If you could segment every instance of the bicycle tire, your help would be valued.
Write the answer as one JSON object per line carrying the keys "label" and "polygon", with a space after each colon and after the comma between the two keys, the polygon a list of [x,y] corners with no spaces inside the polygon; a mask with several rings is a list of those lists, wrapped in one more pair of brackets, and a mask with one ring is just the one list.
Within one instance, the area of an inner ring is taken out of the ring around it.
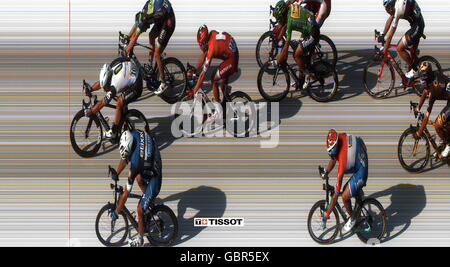
{"label": "bicycle tire", "polygon": [[[372,205],[376,206],[379,210],[382,218],[382,230],[381,230],[379,235],[375,237],[368,238],[364,236],[362,232],[357,232],[358,237],[362,242],[366,244],[373,239],[377,240],[378,242],[376,243],[381,243],[382,239],[385,235],[387,230],[387,217],[386,212],[384,208],[378,200],[372,198],[368,198],[363,201],[361,209],[360,213],[361,212],[365,211],[365,206],[368,205]],[[357,215],[360,216],[360,214]]]}
{"label": "bicycle tire", "polygon": [[[391,76],[390,84],[389,85],[384,91],[386,93],[381,93],[383,94],[372,92],[373,88],[369,88],[368,82],[369,74],[369,68],[370,68],[377,65],[384,64],[383,61],[373,60],[375,61],[372,61],[366,66],[364,70],[363,77],[364,87],[368,95],[375,99],[383,99],[390,95],[395,85],[395,74],[393,66],[389,63],[387,64],[389,72]],[[378,77],[377,79],[377,85],[378,83]]]}
{"label": "bicycle tire", "polygon": [[[261,95],[266,101],[273,102],[279,102],[285,98],[289,92],[290,88],[290,75],[285,65],[280,67],[276,70],[275,69],[271,70],[270,71],[271,64],[272,63],[268,62],[264,64],[264,65],[260,70],[258,74],[257,83],[258,89]],[[267,93],[262,84],[263,75],[267,74],[268,75],[272,75],[272,76],[277,74],[277,70],[278,70],[279,74],[279,76],[284,76],[284,77],[286,84],[286,88],[279,91],[281,92],[274,95]]]}
{"label": "bicycle tire", "polygon": [[102,244],[107,247],[119,247],[125,245],[125,241],[128,235],[129,231],[129,223],[127,218],[123,215],[119,215],[119,219],[121,216],[124,220],[125,224],[125,230],[123,236],[118,240],[120,241],[112,243],[106,240],[101,236],[99,228],[99,223],[100,219],[104,213],[110,210],[115,209],[115,205],[109,203],[107,204],[101,208],[97,215],[95,223],[95,229],[96,235],[101,244]]}
{"label": "bicycle tire", "polygon": [[275,37],[272,31],[267,31],[261,36],[257,43],[256,50],[256,59],[259,67],[261,68],[266,62],[271,60],[270,56],[268,54],[267,57],[270,60],[263,60],[262,57],[262,50],[261,52],[262,45],[265,40],[265,39],[269,38],[271,39],[270,41],[272,44],[272,49],[274,49],[275,50],[274,57],[275,58],[278,52],[276,45],[274,42]]}
{"label": "bicycle tire", "polygon": [[100,142],[96,142],[98,143],[93,147],[93,149],[88,151],[84,151],[77,143],[75,136],[75,129],[78,123],[81,119],[86,118],[84,110],[80,110],[74,117],[71,124],[70,129],[70,139],[72,147],[74,150],[76,154],[83,158],[91,158],[97,155],[97,154],[101,147],[103,140],[103,129],[101,125],[100,120],[95,116],[91,116],[89,119],[91,123],[95,123],[100,132]]}
{"label": "bicycle tire", "polygon": [[333,210],[332,214],[336,219],[336,226],[334,227],[334,231],[331,236],[331,237],[326,239],[322,239],[316,236],[313,231],[312,226],[312,220],[315,213],[318,208],[324,211],[326,206],[327,208],[327,203],[324,199],[320,201],[316,202],[311,209],[308,216],[307,225],[308,230],[309,234],[311,237],[316,243],[324,245],[325,244],[329,244],[333,243],[336,238],[338,234],[340,229],[339,224],[340,224],[339,217],[338,213],[336,209]]}
{"label": "bicycle tire", "polygon": [[154,246],[169,246],[171,245],[175,242],[178,237],[178,222],[177,218],[172,210],[168,206],[162,205],[157,205],[152,208],[151,213],[153,215],[159,213],[157,212],[162,212],[167,214],[172,222],[173,222],[173,232],[171,237],[169,240],[162,242],[158,241],[151,237],[150,233],[147,236],[148,241]]}
{"label": "bicycle tire", "polygon": [[409,135],[412,135],[417,132],[418,129],[415,127],[411,127],[404,131],[399,140],[398,147],[398,158],[401,165],[406,171],[413,173],[418,173],[422,171],[426,167],[430,160],[430,153],[431,155],[430,148],[430,143],[427,137],[425,136],[421,139],[425,139],[426,143],[426,152],[425,161],[417,168],[415,168],[406,163],[404,158],[403,155],[403,146],[404,142]]}
{"label": "bicycle tire", "polygon": [[[168,75],[173,75],[174,72],[170,73],[166,73],[169,72],[167,66],[172,65],[176,66],[178,69],[177,73],[183,76],[182,81],[182,83],[178,86],[178,90],[174,90],[171,85],[166,91],[164,91],[159,97],[169,104],[174,104],[180,101],[185,95],[188,85],[187,78],[187,74],[186,70],[184,66],[178,59],[171,57],[164,59],[164,63],[166,75],[166,80]],[[156,75],[156,77],[159,77],[159,74],[157,70]],[[168,81],[171,82],[173,81]]]}

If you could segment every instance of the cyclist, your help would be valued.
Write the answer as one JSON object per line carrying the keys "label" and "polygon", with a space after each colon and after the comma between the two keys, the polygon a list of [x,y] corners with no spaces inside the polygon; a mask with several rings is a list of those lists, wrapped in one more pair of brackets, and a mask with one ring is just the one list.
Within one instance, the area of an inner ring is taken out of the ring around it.
{"label": "cyclist", "polygon": [[424,34],[425,23],[419,6],[415,0],[382,0],[387,13],[391,16],[388,19],[382,36],[380,37],[383,42],[385,38],[386,40],[384,48],[385,55],[385,59],[387,59],[387,53],[398,26],[399,20],[402,19],[406,20],[410,23],[411,29],[407,31],[403,38],[399,41],[397,51],[400,56],[408,66],[410,70],[406,73],[406,77],[411,80],[417,75],[417,63],[418,59],[416,54],[420,41]]}
{"label": "cyclist", "polygon": [[[201,88],[206,78],[206,73],[210,66],[213,59],[218,59],[223,60],[213,77],[211,78],[214,97],[212,101],[216,103],[220,103],[219,84],[220,84],[223,93],[227,90],[229,78],[238,71],[239,57],[239,51],[234,38],[229,33],[215,30],[210,31],[206,25],[202,25],[198,30],[197,37],[197,41],[200,47],[202,54],[195,71],[200,74],[196,86],[192,92],[191,98]],[[221,114],[217,110],[210,116],[209,120],[216,120]],[[194,75],[191,72],[189,76]]]}
{"label": "cyclist", "polygon": [[287,32],[286,43],[282,51],[277,60],[273,63],[276,65],[284,64],[288,58],[289,45],[292,39],[293,30],[303,33],[303,41],[298,46],[294,54],[294,58],[300,70],[300,78],[305,81],[303,87],[306,88],[309,84],[309,74],[307,73],[306,64],[307,60],[306,56],[313,50],[318,43],[320,38],[320,26],[317,22],[314,13],[304,7],[295,1],[289,5],[282,0],[277,3],[274,13],[274,17],[281,23],[285,23],[286,30],[281,30],[282,33]]}
{"label": "cyclist", "polygon": [[345,174],[353,174],[343,192],[342,196],[346,211],[349,215],[349,219],[346,223],[343,229],[345,233],[347,233],[352,230],[355,225],[355,221],[353,217],[351,198],[356,198],[360,193],[363,187],[365,187],[368,179],[368,160],[367,149],[364,142],[360,137],[357,137],[344,133],[339,134],[333,129],[329,131],[327,138],[327,149],[328,153],[331,158],[323,178],[327,176],[334,168],[337,162],[339,162],[338,171],[336,190],[333,200],[326,213],[326,217],[328,220],[337,203],[343,180]]}
{"label": "cyclist", "polygon": [[450,83],[448,83],[448,78],[442,75],[438,75],[433,71],[430,63],[424,62],[420,67],[421,79],[426,86],[418,107],[415,111],[417,115],[423,106],[427,98],[429,98],[428,107],[425,117],[419,130],[415,135],[415,139],[421,139],[429,121],[435,101],[447,101],[446,105],[437,118],[435,124],[435,128],[436,132],[441,139],[442,143],[440,147],[444,149],[439,156],[442,160],[448,157],[450,153],[450,125],[449,121],[450,115]]}
{"label": "cyclist", "polygon": [[288,0],[287,3],[289,5],[295,2],[302,4],[306,7],[305,8],[313,12],[316,16],[316,23],[320,26],[318,27],[322,27],[325,21],[329,16],[330,15],[332,6],[331,5],[331,0]]}
{"label": "cyclist", "polygon": [[136,14],[136,20],[135,24],[129,33],[130,39],[127,50],[128,56],[132,56],[134,47],[141,33],[146,32],[153,23],[153,26],[149,34],[149,42],[152,49],[150,51],[149,56],[151,63],[155,57],[160,77],[161,84],[158,89],[154,92],[157,95],[161,95],[169,86],[166,82],[165,78],[164,65],[162,59],[162,55],[171,37],[175,30],[176,23],[175,14],[171,4],[168,0],[148,0],[146,3],[142,11]]}
{"label": "cyclist", "polygon": [[117,171],[118,177],[124,170],[129,162],[131,164],[128,176],[128,182],[124,194],[120,199],[116,210],[111,213],[111,217],[114,222],[118,219],[118,214],[121,214],[124,209],[135,180],[137,180],[139,186],[143,194],[137,208],[138,218],[138,230],[139,236],[130,242],[130,246],[142,246],[144,242],[143,238],[145,231],[143,218],[145,212],[147,212],[154,200],[158,195],[160,191],[162,183],[162,162],[160,153],[157,145],[154,139],[147,133],[138,130],[134,132],[126,131],[122,134],[120,142],[119,150],[121,158]]}
{"label": "cyclist", "polygon": [[131,61],[127,61],[117,61],[110,64],[104,64],[100,72],[99,79],[93,86],[88,88],[86,94],[89,95],[93,92],[102,89],[106,92],[105,97],[91,109],[86,109],[85,113],[87,117],[94,116],[103,109],[106,105],[110,104],[113,99],[117,97],[115,120],[110,130],[104,134],[106,137],[112,139],[116,139],[118,131],[123,122],[122,119],[122,114],[125,107],[132,102],[136,101],[142,94],[143,88],[143,84],[141,75],[138,66]]}

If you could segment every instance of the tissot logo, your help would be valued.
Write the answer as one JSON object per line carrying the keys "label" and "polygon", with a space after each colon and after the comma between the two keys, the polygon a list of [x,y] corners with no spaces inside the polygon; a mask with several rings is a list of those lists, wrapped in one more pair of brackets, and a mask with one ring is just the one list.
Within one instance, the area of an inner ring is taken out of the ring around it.
{"label": "tissot logo", "polygon": [[194,226],[197,227],[243,227],[244,225],[244,219],[242,218],[195,218],[194,221]]}

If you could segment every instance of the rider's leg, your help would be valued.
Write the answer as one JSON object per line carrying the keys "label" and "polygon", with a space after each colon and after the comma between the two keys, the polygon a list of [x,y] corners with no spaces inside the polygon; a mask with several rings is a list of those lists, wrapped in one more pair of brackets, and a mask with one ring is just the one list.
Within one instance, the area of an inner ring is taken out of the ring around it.
{"label": "rider's leg", "polygon": [[149,62],[153,62],[155,54],[155,52],[156,38],[158,37],[160,30],[160,28],[155,25],[154,25],[149,33],[149,40],[150,48],[151,48],[149,52]]}
{"label": "rider's leg", "polygon": [[421,38],[423,34],[424,25],[419,24],[412,27],[399,42],[397,51],[404,62],[408,65],[409,71],[406,75],[407,79],[412,79],[417,74],[418,68],[417,64],[418,59],[416,54]]}
{"label": "rider's leg", "polygon": [[144,219],[144,215],[145,213],[150,207],[159,193],[161,188],[162,180],[160,177],[153,177],[149,179],[148,180],[148,184],[145,192],[144,193],[138,206],[138,231],[140,236],[143,237],[145,233]]}
{"label": "rider's leg", "polygon": [[160,31],[157,39],[155,43],[155,57],[158,68],[158,70],[160,77],[161,84],[157,91],[155,91],[155,94],[160,95],[168,88],[168,84],[166,82],[165,72],[165,68],[164,64],[162,60],[162,55],[175,29],[175,18],[170,18],[165,22]]}
{"label": "rider's leg", "polygon": [[325,21],[329,16],[331,12],[331,0],[324,0],[321,5],[318,13],[316,17],[316,23],[321,27],[322,27]]}

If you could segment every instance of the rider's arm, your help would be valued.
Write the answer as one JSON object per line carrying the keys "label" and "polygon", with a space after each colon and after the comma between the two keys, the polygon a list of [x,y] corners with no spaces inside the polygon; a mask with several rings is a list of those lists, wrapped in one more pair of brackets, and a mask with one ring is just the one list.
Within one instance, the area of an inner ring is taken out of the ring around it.
{"label": "rider's arm", "polygon": [[387,36],[386,41],[384,48],[384,50],[385,56],[386,56],[390,47],[391,43],[396,31],[398,25],[399,19],[400,18],[396,15],[397,16],[393,16],[391,26],[386,36]]}
{"label": "rider's arm", "polygon": [[333,160],[330,160],[328,165],[326,169],[326,173],[327,175],[331,173],[335,167],[335,166],[337,162],[335,159],[331,159]]}
{"label": "rider's arm", "polygon": [[[287,31],[286,29],[287,34],[286,41],[284,45],[283,49],[277,60],[277,63],[278,65],[283,64],[286,62],[288,56],[290,43],[292,36],[292,27],[290,22],[290,18],[289,17],[287,24]],[[283,30],[282,32],[284,32]]]}
{"label": "rider's arm", "polygon": [[117,169],[117,173],[119,177],[123,171],[126,167],[127,165],[127,161],[122,159],[119,164]]}
{"label": "rider's arm", "polygon": [[203,67],[207,56],[207,52],[203,53],[202,53],[200,57],[199,61],[196,68],[196,73],[200,73],[202,71],[202,67]]}
{"label": "rider's arm", "polygon": [[342,185],[343,178],[345,173],[345,168],[347,167],[343,165],[345,164],[339,164],[339,169],[337,179],[337,184],[335,189],[335,193],[331,204],[328,208],[326,216],[329,220],[331,214],[333,211],[337,203],[340,193]]}
{"label": "rider's arm", "polygon": [[133,185],[138,173],[132,170],[130,170],[129,174],[128,181],[127,185],[123,194],[119,201],[116,211],[118,214],[122,214],[121,213],[125,207],[125,205],[129,197]]}
{"label": "rider's arm", "polygon": [[432,112],[433,106],[435,101],[434,98],[430,97],[429,104],[424,120],[423,120],[420,128],[417,133],[418,138],[419,137],[422,137],[425,130],[427,126]]}
{"label": "rider's arm", "polygon": [[141,33],[141,29],[138,27],[136,27],[134,31],[131,35],[130,37],[130,41],[127,47],[127,52],[128,56],[131,56],[133,53],[134,48]]}
{"label": "rider's arm", "polygon": [[209,46],[208,51],[206,57],[204,61],[203,68],[200,75],[196,85],[194,89],[194,93],[195,93],[200,89],[204,82],[206,78],[206,73],[211,63],[211,59],[212,61],[214,51],[212,45]]}
{"label": "rider's arm", "polygon": [[394,20],[394,16],[392,15],[387,19],[384,30],[383,31],[383,35],[385,36],[390,29],[393,21]]}
{"label": "rider's arm", "polygon": [[425,90],[424,91],[424,92],[420,99],[418,107],[418,111],[420,111],[422,108],[425,102],[429,95],[429,90],[427,89]]}
{"label": "rider's arm", "polygon": [[92,93],[93,92],[97,91],[101,89],[100,82],[97,81],[97,82],[93,84],[91,88],[92,89]]}
{"label": "rider's arm", "polygon": [[287,23],[283,25],[278,34],[278,36],[276,36],[277,41],[278,40],[282,40],[283,36],[287,35],[286,34],[287,27]]}

